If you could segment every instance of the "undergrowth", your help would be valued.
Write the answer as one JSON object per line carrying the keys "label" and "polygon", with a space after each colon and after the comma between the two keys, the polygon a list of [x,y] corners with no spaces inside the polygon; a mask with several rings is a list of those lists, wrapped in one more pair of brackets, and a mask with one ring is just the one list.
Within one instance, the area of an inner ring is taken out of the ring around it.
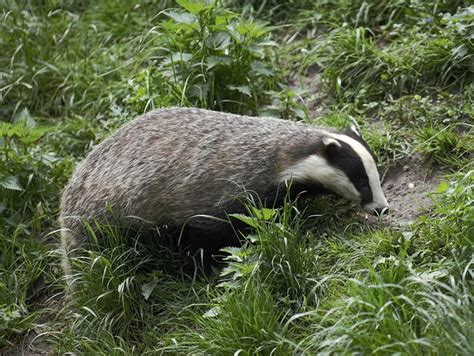
{"label": "undergrowth", "polygon": [[[189,1],[91,1],[47,0],[40,3],[8,0],[0,3],[0,353],[21,352],[144,354],[178,353],[183,354],[296,354],[381,353],[470,355],[474,353],[473,191],[474,9],[465,1],[349,0],[327,1]],[[371,225],[343,202],[325,197],[312,202],[286,200],[282,209],[266,209],[249,202],[247,214],[233,217],[254,228],[241,248],[227,248],[226,267],[209,277],[190,272],[187,260],[173,248],[162,229],[150,232],[124,231],[109,225],[91,227],[92,244],[72,261],[77,289],[68,291],[60,267],[58,216],[60,193],[76,165],[94,145],[135,116],[158,107],[193,106],[245,114],[268,115],[341,129],[356,123],[377,156],[383,173],[415,156],[427,163],[413,168],[442,170],[441,184],[430,195],[433,203],[409,224],[377,222]]]}
{"label": "undergrowth", "polygon": [[461,90],[474,79],[474,45],[472,41],[474,10],[470,7],[459,11],[452,16],[447,14],[430,23],[430,26],[420,25],[404,32],[403,36],[393,39],[376,36],[370,28],[359,27],[355,28],[341,27],[331,31],[327,37],[313,49],[314,61],[324,67],[323,80],[339,101],[352,101],[362,97],[367,100],[394,98],[409,94],[429,93],[434,86],[442,90],[450,89]]}

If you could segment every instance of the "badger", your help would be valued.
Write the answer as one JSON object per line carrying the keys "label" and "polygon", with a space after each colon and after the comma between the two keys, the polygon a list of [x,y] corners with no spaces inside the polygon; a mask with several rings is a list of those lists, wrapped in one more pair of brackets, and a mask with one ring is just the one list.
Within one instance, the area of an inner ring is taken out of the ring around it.
{"label": "badger", "polygon": [[280,206],[288,189],[295,194],[315,195],[325,193],[333,193],[361,205],[367,212],[378,215],[388,210],[388,204],[381,187],[378,169],[369,147],[354,127],[343,132],[332,129],[268,117],[252,117],[192,108],[170,108],[152,111],[131,121],[94,148],[74,172],[62,195],[60,211],[60,220],[65,257],[63,266],[67,275],[70,271],[69,259],[76,249],[84,247],[88,239],[83,224],[88,221],[109,219],[112,210],[115,219],[149,227],[165,225],[188,236],[188,243],[211,254],[226,246],[239,246],[239,239],[226,219],[230,214],[246,212],[239,195],[244,190],[254,193],[265,205]]}

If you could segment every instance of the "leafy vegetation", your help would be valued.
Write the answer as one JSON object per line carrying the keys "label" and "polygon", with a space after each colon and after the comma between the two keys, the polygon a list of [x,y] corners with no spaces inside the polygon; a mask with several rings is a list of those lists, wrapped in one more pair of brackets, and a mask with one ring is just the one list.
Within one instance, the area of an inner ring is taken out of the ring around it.
{"label": "leafy vegetation", "polygon": [[[190,1],[91,1],[47,0],[40,3],[8,0],[0,3],[0,353],[37,351],[130,354],[156,353],[329,354],[339,353],[474,354],[473,194],[474,8],[465,1],[349,0],[327,1]],[[239,113],[273,116],[342,128],[357,122],[378,158],[384,174],[406,164],[408,158],[421,157],[411,169],[442,171],[441,183],[429,194],[433,202],[408,224],[399,221],[369,223],[345,204],[327,196],[314,202],[286,201],[282,209],[264,209],[250,202],[247,215],[234,216],[255,229],[242,248],[226,248],[228,264],[223,270],[207,277],[194,274],[162,230],[149,233],[118,230],[115,226],[99,226],[91,249],[73,261],[78,289],[67,292],[60,265],[58,217],[60,193],[75,166],[93,146],[137,114],[168,106],[193,106]]]}
{"label": "leafy vegetation", "polygon": [[332,91],[336,92],[339,100],[355,100],[359,95],[365,99],[374,100],[411,94],[422,93],[437,85],[441,90],[456,86],[462,88],[473,80],[473,69],[474,47],[472,41],[472,11],[465,9],[453,16],[444,15],[438,22],[431,22],[429,27],[424,24],[415,26],[400,36],[387,43],[379,38],[368,28],[337,28],[313,50],[316,62],[325,68],[323,78]]}
{"label": "leafy vegetation", "polygon": [[264,102],[266,89],[270,88],[276,77],[266,52],[277,44],[269,39],[270,28],[254,21],[240,18],[235,14],[218,6],[214,3],[177,1],[185,10],[171,10],[165,13],[172,20],[161,22],[163,44],[166,54],[157,71],[167,80],[176,84],[189,105],[240,113],[257,111],[258,104]]}

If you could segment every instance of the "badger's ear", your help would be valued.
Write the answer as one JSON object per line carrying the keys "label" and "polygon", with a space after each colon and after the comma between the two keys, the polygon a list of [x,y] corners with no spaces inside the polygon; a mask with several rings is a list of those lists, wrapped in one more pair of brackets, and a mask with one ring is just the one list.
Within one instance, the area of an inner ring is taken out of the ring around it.
{"label": "badger's ear", "polygon": [[[340,149],[341,145],[336,139],[335,139],[331,137],[323,137],[322,141],[325,147],[328,148],[328,147],[332,148],[339,147]],[[331,146],[335,146],[333,147],[329,147]]]}
{"label": "badger's ear", "polygon": [[342,147],[339,141],[338,140],[331,137],[326,136],[322,138],[322,139],[318,149],[319,153],[322,157],[328,157],[334,152],[340,148]]}

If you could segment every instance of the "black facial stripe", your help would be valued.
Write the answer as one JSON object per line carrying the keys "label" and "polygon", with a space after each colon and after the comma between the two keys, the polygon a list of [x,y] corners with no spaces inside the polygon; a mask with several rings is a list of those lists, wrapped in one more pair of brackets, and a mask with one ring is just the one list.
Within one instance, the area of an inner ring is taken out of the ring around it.
{"label": "black facial stripe", "polygon": [[350,145],[338,139],[338,141],[342,147],[335,147],[327,151],[327,159],[329,164],[343,171],[361,195],[361,204],[363,205],[373,201],[373,195],[369,183],[369,179],[361,158],[357,154]]}
{"label": "black facial stripe", "polygon": [[377,162],[376,156],[373,153],[368,145],[362,137],[358,135],[353,131],[351,129],[347,129],[344,133],[346,135],[352,138],[362,144],[363,146],[369,153],[374,159],[375,162]]}

